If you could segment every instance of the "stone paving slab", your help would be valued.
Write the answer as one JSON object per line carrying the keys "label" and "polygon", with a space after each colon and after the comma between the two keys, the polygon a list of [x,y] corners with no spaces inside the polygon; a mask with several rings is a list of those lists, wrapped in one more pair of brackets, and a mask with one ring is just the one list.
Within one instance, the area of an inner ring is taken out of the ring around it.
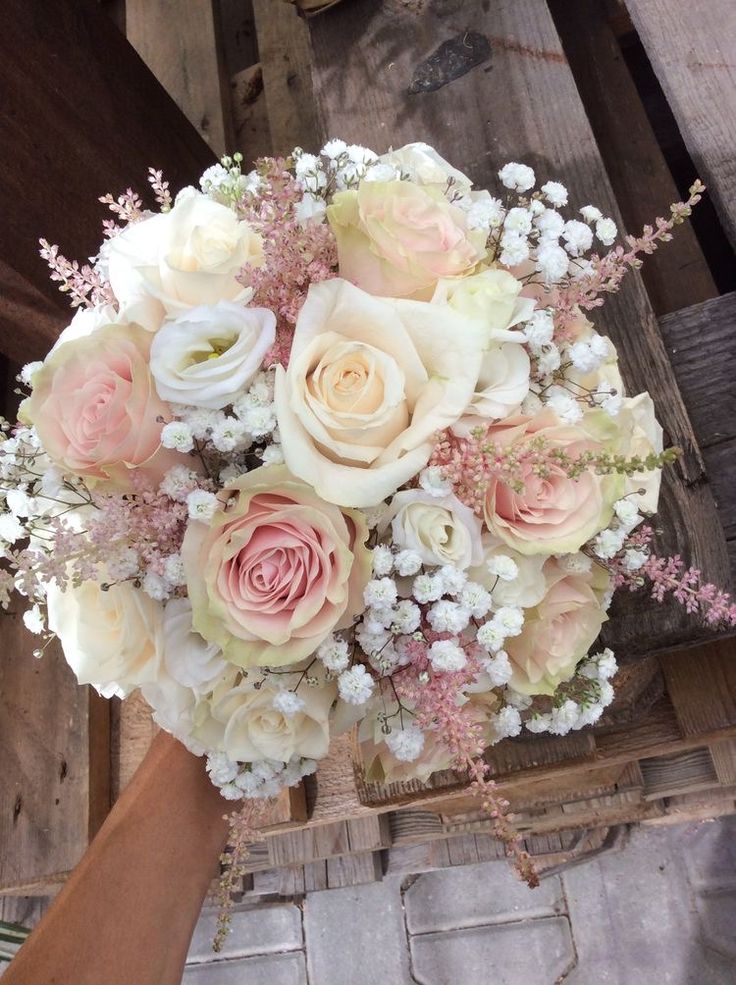
{"label": "stone paving slab", "polygon": [[[631,985],[638,982],[660,985],[735,985],[736,971],[733,960],[727,959],[729,927],[709,922],[706,935],[698,915],[698,899],[708,899],[707,891],[713,879],[718,885],[731,878],[722,866],[711,864],[715,844],[707,845],[710,835],[702,824],[679,831],[667,828],[635,828],[624,851],[605,856],[563,873],[562,877],[579,963],[564,981],[564,985]],[[718,903],[722,913],[736,909],[736,885],[733,892],[721,890]],[[694,871],[700,886],[694,891],[687,872]],[[683,852],[683,837],[689,844],[689,850]],[[707,844],[697,846],[702,837]],[[733,941],[733,924],[729,931]]]}
{"label": "stone paving slab", "polygon": [[211,963],[191,965],[185,969],[182,985],[307,985],[307,979],[304,954],[300,951],[287,954],[260,956],[237,960],[215,961]]}
{"label": "stone paving slab", "polygon": [[[410,941],[413,974],[418,985],[555,985],[575,963],[574,946],[567,917],[559,916],[415,936]],[[586,985],[598,985],[593,978]]]}
{"label": "stone paving slab", "polygon": [[304,921],[309,977],[311,985],[410,985],[409,960],[399,881],[393,877],[381,882],[354,887],[308,893],[304,908]]}
{"label": "stone paving slab", "polygon": [[538,888],[532,890],[517,878],[510,865],[502,862],[483,865],[474,865],[436,871],[419,875],[405,891],[404,898],[407,928],[411,934],[457,929],[487,924],[556,915],[565,912],[562,887],[558,877],[543,880]]}
{"label": "stone paving slab", "polygon": [[217,908],[208,907],[203,910],[194,933],[187,960],[188,962],[204,962],[219,958],[234,958],[300,949],[303,945],[301,910],[294,904],[264,905],[253,908],[235,908],[232,913],[231,930],[219,955],[213,953],[212,944],[217,928]]}

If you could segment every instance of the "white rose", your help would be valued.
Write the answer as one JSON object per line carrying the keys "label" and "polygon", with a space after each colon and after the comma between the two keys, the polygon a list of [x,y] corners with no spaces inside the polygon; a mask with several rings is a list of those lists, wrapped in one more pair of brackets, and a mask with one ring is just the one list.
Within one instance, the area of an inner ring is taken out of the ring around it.
{"label": "white rose", "polygon": [[482,560],[481,533],[481,523],[472,511],[453,495],[437,498],[420,489],[400,491],[393,498],[386,511],[378,528],[379,534],[383,534],[391,523],[393,543],[401,548],[415,552],[426,565],[452,565],[462,571],[472,564],[480,564]]}
{"label": "white rose", "polygon": [[[244,681],[235,687],[225,680],[216,687],[210,699],[207,718],[195,727],[194,738],[204,744],[207,748],[225,752],[230,759],[242,762],[250,762],[266,759],[289,762],[295,755],[318,760],[328,753],[330,736],[329,719],[330,710],[337,693],[336,685],[323,683],[316,687],[301,686],[298,693],[305,703],[301,710],[287,715],[274,707],[274,698],[280,689],[267,683],[257,690],[251,681]],[[280,676],[279,680],[291,682],[291,678]],[[298,680],[299,674],[294,674],[293,684]]]}
{"label": "white rose", "polygon": [[484,354],[481,370],[475,392],[467,413],[487,419],[501,419],[512,415],[525,399],[529,391],[530,371],[530,360],[525,347],[514,343],[506,343],[497,347],[493,347]]}
{"label": "white rose", "polygon": [[143,685],[140,690],[144,698],[151,707],[154,722],[182,742],[189,751],[196,755],[202,755],[207,748],[192,735],[201,711],[207,716],[209,712],[208,702],[193,689],[182,685],[163,672],[157,682]]}
{"label": "white rose", "polygon": [[511,327],[530,319],[536,304],[534,299],[519,297],[524,285],[508,271],[500,269],[487,269],[463,278],[439,280],[432,301],[437,304],[447,304],[454,310],[465,316],[479,319],[487,330],[487,341],[509,341],[520,343],[526,341],[520,332],[510,332]]}
{"label": "white rose", "polygon": [[380,164],[387,164],[397,168],[417,183],[423,185],[439,184],[443,186],[447,185],[448,179],[452,178],[454,187],[463,192],[468,192],[472,184],[469,178],[451,165],[429,145],[423,142],[414,142],[380,156],[378,160]]}
{"label": "white rose", "polygon": [[91,334],[98,329],[108,325],[125,323],[125,319],[110,303],[89,308],[78,308],[71,322],[61,333],[50,351],[54,351],[63,344]]}
{"label": "white rose", "polygon": [[[663,449],[663,430],[655,416],[654,404],[648,393],[644,392],[632,398],[624,399],[620,413],[620,424],[627,429],[631,429],[631,439],[627,449],[628,456],[639,456],[643,458],[653,452],[660,453]],[[661,482],[661,469],[654,471],[641,472],[627,478],[624,487],[622,498],[638,490],[644,490],[644,495],[638,495],[632,500],[639,512],[650,513],[656,512]]]}
{"label": "white rose", "polygon": [[219,647],[204,640],[192,627],[192,607],[188,598],[173,598],[166,604],[163,616],[163,657],[165,669],[172,678],[180,684],[203,692],[211,689],[224,672],[228,666]]}
{"label": "white rose", "polygon": [[54,582],[49,585],[47,595],[49,628],[60,638],[66,659],[81,684],[90,684],[105,697],[124,696],[143,684],[157,680],[160,672],[163,644],[162,624],[163,608],[142,591],[125,582],[114,584],[105,592],[96,582],[89,581],[61,592]]}
{"label": "white rose", "polygon": [[430,458],[435,433],[456,422],[472,397],[482,364],[483,328],[446,307],[418,301],[382,298],[368,294],[338,277],[312,286],[297,321],[288,370],[276,369],[275,403],[285,461],[291,472],[312,485],[323,499],[344,506],[362,507],[375,505],[419,472]]}
{"label": "white rose", "polygon": [[212,200],[192,187],[181,190],[170,212],[156,214],[131,224],[111,241],[109,256],[109,276],[113,291],[127,317],[151,331],[156,331],[165,317],[173,317],[193,307],[220,301],[246,302],[253,292],[236,279],[244,266],[258,267],[263,263],[262,238],[246,221],[240,220],[231,209]]}
{"label": "white rose", "polygon": [[151,347],[150,363],[159,397],[172,402],[215,410],[231,404],[238,394],[250,384],[259,370],[264,357],[274,342],[276,319],[270,310],[263,308],[247,308],[231,302],[222,301],[212,306],[199,306],[166,323],[154,337]]}
{"label": "white rose", "polygon": [[[483,561],[476,567],[472,567],[467,573],[471,580],[482,585],[491,592],[495,607],[506,606],[527,608],[537,605],[546,592],[546,581],[543,572],[547,555],[522,555],[487,533],[483,538]],[[489,571],[487,561],[498,556],[509,558],[517,565],[517,575],[512,580],[506,581]]]}

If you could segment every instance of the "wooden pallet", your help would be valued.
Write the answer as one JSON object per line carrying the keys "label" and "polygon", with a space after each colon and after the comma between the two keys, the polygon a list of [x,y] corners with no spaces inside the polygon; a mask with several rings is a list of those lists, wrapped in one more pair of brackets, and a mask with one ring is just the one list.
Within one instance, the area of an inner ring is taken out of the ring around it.
{"label": "wooden pallet", "polygon": [[[17,151],[0,162],[0,203],[13,216],[20,181],[34,184],[21,219],[0,228],[0,350],[13,361],[40,357],[63,324],[64,308],[35,256],[35,236],[44,232],[72,255],[86,256],[97,244],[95,194],[142,183],[148,163],[163,168],[175,187],[192,180],[221,151],[240,149],[247,160],[265,153],[286,153],[295,143],[314,149],[328,133],[383,149],[390,143],[425,138],[486,187],[496,166],[509,158],[529,160],[543,176],[565,179],[581,205],[592,199],[635,229],[676,199],[690,156],[714,191],[704,227],[684,227],[605,308],[604,326],[621,348],[629,388],[651,390],[671,441],[686,449],[684,459],[668,478],[662,504],[665,549],[692,557],[713,580],[725,583],[736,560],[736,507],[732,468],[736,391],[730,369],[736,313],[736,279],[726,269],[735,223],[733,146],[736,120],[732,59],[722,50],[735,14],[729,0],[699,0],[633,0],[592,4],[582,0],[428,1],[418,14],[400,0],[347,0],[307,25],[287,3],[253,0],[251,12],[238,0],[177,5],[176,32],[155,29],[170,16],[171,0],[65,0],[54,5],[10,0],[0,73],[16,127],[0,121],[0,136]],[[735,710],[731,644],[701,645],[709,633],[672,609],[626,599],[612,622],[610,639],[622,658],[633,657],[628,696],[601,729],[563,738],[503,743],[490,752],[499,777],[536,851],[555,865],[599,844],[601,833],[633,818],[651,824],[733,810]],[[58,651],[34,662],[31,642],[18,619],[3,624],[4,653],[0,661],[0,843],[0,888],[36,892],[53,889],[75,863],[150,742],[152,724],[139,701],[111,707],[75,684]],[[434,865],[484,858],[499,850],[484,831],[457,828],[482,823],[456,776],[440,775],[430,784],[380,788],[360,782],[351,737],[345,737],[305,787],[306,805],[284,798],[277,823],[303,826],[301,831],[271,835],[254,853],[251,889],[287,894],[374,878],[412,858]],[[473,31],[487,41],[486,60],[432,92],[408,92],[420,66],[447,40]],[[648,110],[630,54],[642,41],[686,143],[674,155]],[[19,59],[30,36],[37,38],[37,59]],[[29,133],[42,133],[55,155],[43,155]],[[127,30],[136,56],[102,9]],[[4,363],[6,398],[12,389],[12,363]],[[686,646],[695,648],[654,659],[652,653]],[[20,125],[30,118],[44,123],[35,130]],[[86,162],[96,161],[94,189]]]}

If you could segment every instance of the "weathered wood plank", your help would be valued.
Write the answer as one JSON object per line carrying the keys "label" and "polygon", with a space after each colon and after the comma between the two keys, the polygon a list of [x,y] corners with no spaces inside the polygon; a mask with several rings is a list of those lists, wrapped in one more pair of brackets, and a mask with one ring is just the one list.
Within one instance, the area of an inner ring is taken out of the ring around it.
{"label": "weathered wood plank", "polygon": [[[67,303],[47,275],[45,266],[38,256],[38,236],[45,236],[71,258],[85,259],[99,248],[104,210],[96,197],[110,191],[118,193],[133,183],[143,190],[148,165],[162,168],[175,188],[193,181],[212,161],[214,156],[103,10],[93,0],[63,0],[49,5],[41,0],[8,0],[3,6],[3,31],[0,40],[0,89],[4,105],[0,120],[0,145],[13,151],[0,156],[0,275],[4,281],[0,299],[0,349],[22,362],[43,357],[54,334],[53,308],[58,309],[60,326],[71,317]],[[8,270],[14,272],[12,286],[8,289]],[[39,295],[49,300],[46,307],[40,302]]]}
{"label": "weathered wood plank", "polygon": [[662,661],[668,691],[680,728],[686,737],[709,733],[736,723],[736,640],[726,640],[687,651],[672,654]]}
{"label": "weathered wood plank", "polygon": [[736,247],[736,96],[736,5],[730,0],[625,0],[633,21],[673,112],[692,159],[709,188],[732,244]]}
{"label": "weathered wood plank", "polygon": [[273,154],[286,156],[296,145],[312,151],[316,150],[317,130],[311,78],[311,62],[308,28],[295,9],[283,3],[275,3],[271,0],[255,0],[253,5],[258,38],[259,57],[262,68]]}
{"label": "weathered wood plank", "polygon": [[[604,167],[545,0],[500,0],[489,6],[481,0],[463,3],[463,23],[458,22],[456,4],[428,3],[416,14],[396,0],[374,3],[356,0],[309,22],[313,53],[313,75],[321,136],[336,135],[380,150],[414,140],[427,140],[483,187],[492,187],[495,169],[507,160],[527,160],[543,178],[560,177],[572,190],[574,207],[593,201],[620,219]],[[625,380],[630,391],[650,390],[669,440],[684,448],[684,456],[665,478],[661,502],[661,550],[689,557],[714,580],[726,581],[729,571],[725,541],[720,530],[698,447],[651,309],[639,277],[631,276],[620,294],[608,301],[599,322],[619,347]],[[708,636],[707,631],[672,605],[654,606],[649,600],[629,598],[616,606],[606,637],[622,658],[691,643]],[[461,76],[438,49],[450,37],[460,44],[470,31],[476,32],[478,50],[487,50],[485,60]],[[410,91],[430,56],[439,67],[439,87],[431,91]]]}
{"label": "weathered wood plank", "polygon": [[736,439],[736,376],[732,368],[736,363],[736,292],[696,304],[660,318],[659,323],[668,353],[700,445],[707,459],[706,449],[721,442]]}
{"label": "weathered wood plank", "polygon": [[212,0],[190,0],[183,5],[176,0],[126,0],[126,32],[127,38],[181,110],[218,157],[233,149],[233,129],[230,109],[229,84],[224,68],[222,48],[219,42],[220,29],[218,5]]}
{"label": "weathered wood plank", "polygon": [[0,892],[14,890],[18,887],[42,882],[51,874],[71,869],[79,861],[88,843],[92,827],[99,818],[99,807],[90,798],[99,794],[98,778],[90,772],[103,767],[101,786],[105,788],[104,761],[90,761],[90,690],[79,687],[57,644],[49,646],[43,658],[36,660],[30,654],[39,641],[25,630],[19,612],[2,615],[3,650],[0,659],[0,861]]}
{"label": "weathered wood plank", "polygon": [[[550,0],[550,8],[625,224],[630,232],[637,233],[657,215],[668,214],[669,203],[679,201],[679,193],[609,21],[604,3],[591,3],[587,0]],[[648,257],[641,273],[648,295],[658,316],[716,296],[718,291],[692,227],[685,223],[667,247]]]}

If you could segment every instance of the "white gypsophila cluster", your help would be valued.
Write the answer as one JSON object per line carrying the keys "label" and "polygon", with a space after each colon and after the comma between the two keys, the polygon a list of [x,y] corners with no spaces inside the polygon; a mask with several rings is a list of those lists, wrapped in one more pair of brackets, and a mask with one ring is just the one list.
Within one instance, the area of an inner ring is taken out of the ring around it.
{"label": "white gypsophila cluster", "polygon": [[186,500],[189,518],[203,522],[207,522],[212,519],[220,504],[215,494],[202,489],[196,489],[187,495]]}
{"label": "white gypsophila cluster", "polygon": [[513,675],[513,669],[508,655],[505,650],[498,650],[495,654],[482,662],[482,668],[489,678],[493,687],[501,687],[507,684],[511,679]]}
{"label": "white gypsophila cluster", "polygon": [[161,492],[176,502],[186,502],[188,496],[196,487],[199,481],[199,477],[196,472],[187,466],[178,464],[168,470],[159,486]]}
{"label": "white gypsophila cluster", "polygon": [[522,730],[522,721],[520,713],[517,709],[510,705],[506,705],[490,717],[490,722],[495,731],[497,740],[509,737],[514,737],[520,734]]}
{"label": "white gypsophila cluster", "polygon": [[274,399],[274,389],[275,371],[266,369],[258,374],[245,393],[233,402],[233,413],[242,423],[253,440],[261,440],[272,437],[277,428],[277,423]]}
{"label": "white gypsophila cluster", "polygon": [[356,186],[361,180],[372,181],[390,181],[400,176],[396,168],[381,162],[373,151],[360,145],[348,145],[344,140],[332,139],[324,146],[317,156],[296,147],[292,154],[296,180],[302,191],[302,200],[296,205],[295,216],[300,223],[321,222],[326,212],[327,194]]}
{"label": "white gypsophila cluster", "polygon": [[614,700],[614,689],[609,680],[617,672],[617,664],[613,652],[607,648],[602,651],[585,659],[579,666],[576,672],[576,677],[579,681],[588,683],[584,700],[576,701],[569,697],[559,702],[550,712],[535,714],[524,723],[526,729],[533,733],[548,733],[560,736],[593,724],[599,720],[605,708]]}
{"label": "white gypsophila cluster", "polygon": [[424,732],[412,721],[402,728],[394,729],[387,735],[385,741],[388,748],[398,761],[405,762],[411,762],[416,760],[423,750],[425,742]]}
{"label": "white gypsophila cluster", "polygon": [[533,191],[536,181],[534,171],[525,165],[510,161],[499,172],[499,178],[505,187],[519,196],[519,204],[509,207],[501,223],[501,234],[498,239],[498,260],[511,268],[531,261],[542,281],[548,285],[557,283],[565,278],[582,276],[591,269],[586,254],[592,249],[595,238],[604,245],[611,245],[617,236],[616,224],[592,206],[586,206],[580,211],[583,221],[576,218],[565,218],[558,210],[568,205],[568,190],[561,182],[553,180],[546,181],[537,192]]}
{"label": "white gypsophila cluster", "polygon": [[210,752],[207,757],[206,768],[211,781],[217,787],[224,798],[228,800],[239,800],[245,798],[267,798],[276,796],[285,788],[298,785],[304,777],[313,774],[318,766],[314,760],[294,756],[288,763],[272,760],[264,760],[251,763],[241,763],[231,760],[222,752]]}
{"label": "white gypsophila cluster", "polygon": [[432,642],[428,649],[427,654],[433,670],[440,672],[456,672],[462,670],[468,661],[464,650],[459,644],[452,640],[439,640]]}
{"label": "white gypsophila cluster", "polygon": [[357,664],[341,673],[337,680],[339,695],[346,703],[358,705],[366,703],[372,696],[375,685],[374,679],[362,664]]}
{"label": "white gypsophila cluster", "polygon": [[506,639],[520,634],[523,628],[525,616],[522,608],[515,606],[502,606],[493,613],[492,618],[480,626],[477,631],[476,638],[477,643],[491,654],[495,654],[502,649]]}
{"label": "white gypsophila cluster", "polygon": [[211,199],[222,204],[229,205],[241,199],[244,194],[256,194],[261,186],[261,179],[255,170],[245,174],[241,173],[242,154],[236,153],[231,157],[224,157],[221,162],[207,168],[199,179],[200,190]]}
{"label": "white gypsophila cluster", "polygon": [[[614,517],[610,526],[599,533],[592,541],[593,552],[602,559],[609,560],[617,556],[623,549],[626,538],[644,519],[630,498],[625,498],[614,503]],[[628,548],[622,560],[627,570],[634,571],[641,567],[647,559],[648,555],[645,551],[634,548]]]}
{"label": "white gypsophila cluster", "polygon": [[288,718],[293,716],[302,711],[305,706],[305,700],[293,690],[280,690],[274,695],[273,702],[273,708]]}
{"label": "white gypsophila cluster", "polygon": [[421,471],[418,478],[419,482],[419,486],[433,497],[441,498],[452,492],[452,484],[450,480],[444,476],[443,472],[440,466],[429,466]]}
{"label": "white gypsophila cluster", "polygon": [[316,657],[330,673],[340,673],[348,667],[350,660],[349,648],[346,640],[333,634],[319,646],[316,652]]}

